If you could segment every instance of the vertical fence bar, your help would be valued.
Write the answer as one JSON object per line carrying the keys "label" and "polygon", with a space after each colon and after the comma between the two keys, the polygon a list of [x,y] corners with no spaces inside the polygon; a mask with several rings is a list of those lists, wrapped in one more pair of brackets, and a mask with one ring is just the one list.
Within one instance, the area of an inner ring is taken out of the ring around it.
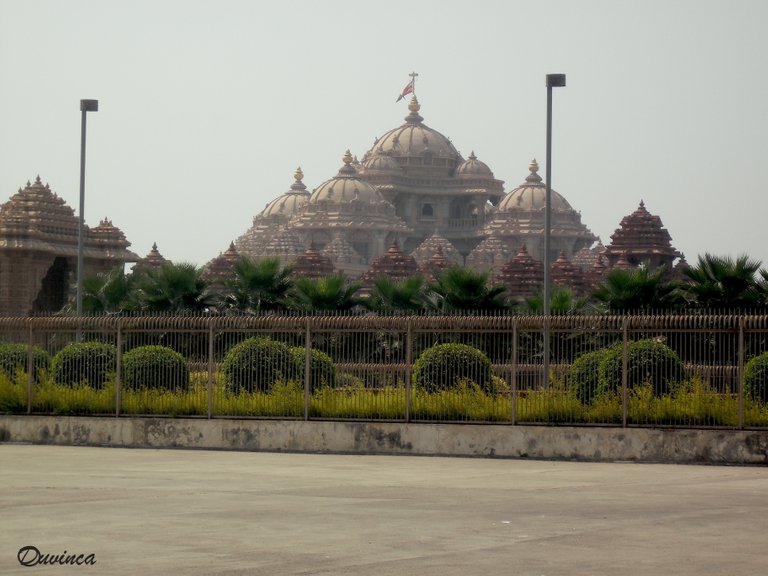
{"label": "vertical fence bar", "polygon": [[215,319],[209,319],[209,329],[208,333],[209,337],[208,348],[208,370],[207,393],[207,418],[212,420],[213,414],[214,382],[215,384],[214,375],[215,366],[214,359],[214,350],[215,328]]}
{"label": "vertical fence bar", "polygon": [[30,321],[28,325],[28,334],[27,357],[26,363],[27,365],[27,415],[31,414],[32,410],[33,392],[34,370],[33,347],[33,333],[32,322]]}
{"label": "vertical fence bar", "polygon": [[511,424],[516,426],[517,420],[517,398],[518,376],[518,333],[517,329],[518,325],[516,321],[514,321],[512,329],[513,331],[512,336],[511,381]]}
{"label": "vertical fence bar", "polygon": [[411,393],[412,389],[413,357],[413,325],[412,320],[409,316],[406,326],[406,357],[405,394],[405,423],[410,422],[411,416],[412,402]]}
{"label": "vertical fence bar", "polygon": [[310,393],[311,371],[311,345],[312,341],[311,330],[311,322],[308,317],[306,322],[305,343],[305,356],[304,379],[304,400],[303,404],[304,416],[305,421],[309,420]]}
{"label": "vertical fence bar", "polygon": [[116,348],[116,366],[115,389],[115,416],[120,417],[121,404],[122,362],[123,340],[122,319],[118,319],[117,325]]}
{"label": "vertical fence bar", "polygon": [[628,341],[628,318],[625,316],[623,320],[622,335],[623,344],[622,357],[622,427],[626,429],[628,422]]}
{"label": "vertical fence bar", "polygon": [[738,348],[738,429],[744,429],[744,391],[745,369],[745,350],[744,341],[745,319],[742,315],[739,319]]}

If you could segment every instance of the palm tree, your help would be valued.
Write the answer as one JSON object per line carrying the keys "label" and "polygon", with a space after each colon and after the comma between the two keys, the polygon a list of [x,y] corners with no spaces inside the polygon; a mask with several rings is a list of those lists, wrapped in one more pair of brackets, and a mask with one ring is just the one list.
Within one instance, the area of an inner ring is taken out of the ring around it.
{"label": "palm tree", "polygon": [[181,263],[175,264],[167,263],[157,269],[146,271],[139,279],[139,288],[138,297],[142,310],[150,312],[200,312],[207,311],[214,307],[215,298],[209,287],[208,283],[202,277],[202,270],[190,263]]}
{"label": "palm tree", "polygon": [[446,312],[457,311],[473,311],[504,310],[508,308],[505,298],[506,287],[502,284],[489,285],[489,272],[477,272],[467,267],[449,267],[440,274],[431,289],[436,297],[433,307]]}
{"label": "palm tree", "polygon": [[362,302],[354,296],[361,286],[359,282],[350,282],[344,274],[340,272],[327,277],[317,278],[300,277],[296,279],[288,297],[289,306],[294,309],[307,312],[320,311],[343,311],[350,310]]}
{"label": "palm tree", "polygon": [[[573,291],[565,287],[555,286],[552,291],[550,298],[550,312],[554,315],[580,314],[586,306],[586,300],[583,298],[577,298]],[[539,293],[530,297],[525,300],[527,310],[532,314],[543,314],[544,300],[543,293]]]}
{"label": "palm tree", "polygon": [[685,269],[685,273],[688,278],[683,287],[689,302],[698,307],[718,310],[751,309],[765,305],[766,293],[765,285],[757,280],[756,276],[761,265],[759,261],[751,260],[744,254],[734,260],[730,257],[717,256],[707,253],[699,257],[696,265]]}
{"label": "palm tree", "polygon": [[364,302],[367,308],[379,312],[416,311],[423,310],[428,307],[429,287],[422,276],[413,276],[397,282],[383,276],[376,279],[371,296]]}
{"label": "palm tree", "polygon": [[651,270],[644,266],[638,268],[626,269],[619,268],[609,271],[593,293],[594,297],[601,302],[611,311],[646,311],[671,309],[681,304],[677,284],[664,280],[665,267],[661,267]]}
{"label": "palm tree", "polygon": [[282,309],[286,307],[285,301],[292,284],[290,277],[292,271],[290,267],[282,267],[279,258],[267,258],[257,261],[244,256],[233,266],[234,278],[225,282],[227,292],[222,299],[224,307],[250,313],[262,311]]}
{"label": "palm tree", "polygon": [[[136,309],[138,305],[135,299],[136,295],[135,287],[136,283],[134,275],[125,275],[123,266],[119,265],[108,272],[86,277],[83,281],[82,306],[83,313],[92,315],[114,313]],[[70,303],[63,309],[67,312],[74,312],[74,305]]]}

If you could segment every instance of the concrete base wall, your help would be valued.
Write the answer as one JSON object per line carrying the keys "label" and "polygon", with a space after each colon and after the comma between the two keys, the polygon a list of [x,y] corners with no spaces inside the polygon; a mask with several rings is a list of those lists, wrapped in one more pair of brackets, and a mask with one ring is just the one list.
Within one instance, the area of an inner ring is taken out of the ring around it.
{"label": "concrete base wall", "polygon": [[46,444],[154,448],[223,449],[230,450],[432,455],[584,460],[589,461],[634,461],[691,463],[768,464],[768,431],[568,427],[495,425],[260,420],[27,416],[0,416],[0,442],[22,442]]}

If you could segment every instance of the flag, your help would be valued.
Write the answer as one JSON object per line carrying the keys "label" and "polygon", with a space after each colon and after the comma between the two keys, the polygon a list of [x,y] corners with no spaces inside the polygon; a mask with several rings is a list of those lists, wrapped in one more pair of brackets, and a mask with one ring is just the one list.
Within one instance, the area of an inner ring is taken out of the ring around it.
{"label": "flag", "polygon": [[399,96],[396,101],[397,102],[398,102],[403,99],[406,95],[413,92],[414,84],[414,79],[412,79],[404,88]]}

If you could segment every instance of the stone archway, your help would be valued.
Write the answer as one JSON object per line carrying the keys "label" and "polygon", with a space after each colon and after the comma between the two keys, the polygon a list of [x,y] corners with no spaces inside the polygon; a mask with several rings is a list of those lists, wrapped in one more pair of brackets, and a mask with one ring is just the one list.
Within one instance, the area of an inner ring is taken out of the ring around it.
{"label": "stone archway", "polygon": [[70,267],[66,258],[62,257],[56,257],[52,264],[48,269],[41,282],[40,290],[32,303],[32,312],[56,312],[62,309],[68,300],[69,294],[69,285]]}

